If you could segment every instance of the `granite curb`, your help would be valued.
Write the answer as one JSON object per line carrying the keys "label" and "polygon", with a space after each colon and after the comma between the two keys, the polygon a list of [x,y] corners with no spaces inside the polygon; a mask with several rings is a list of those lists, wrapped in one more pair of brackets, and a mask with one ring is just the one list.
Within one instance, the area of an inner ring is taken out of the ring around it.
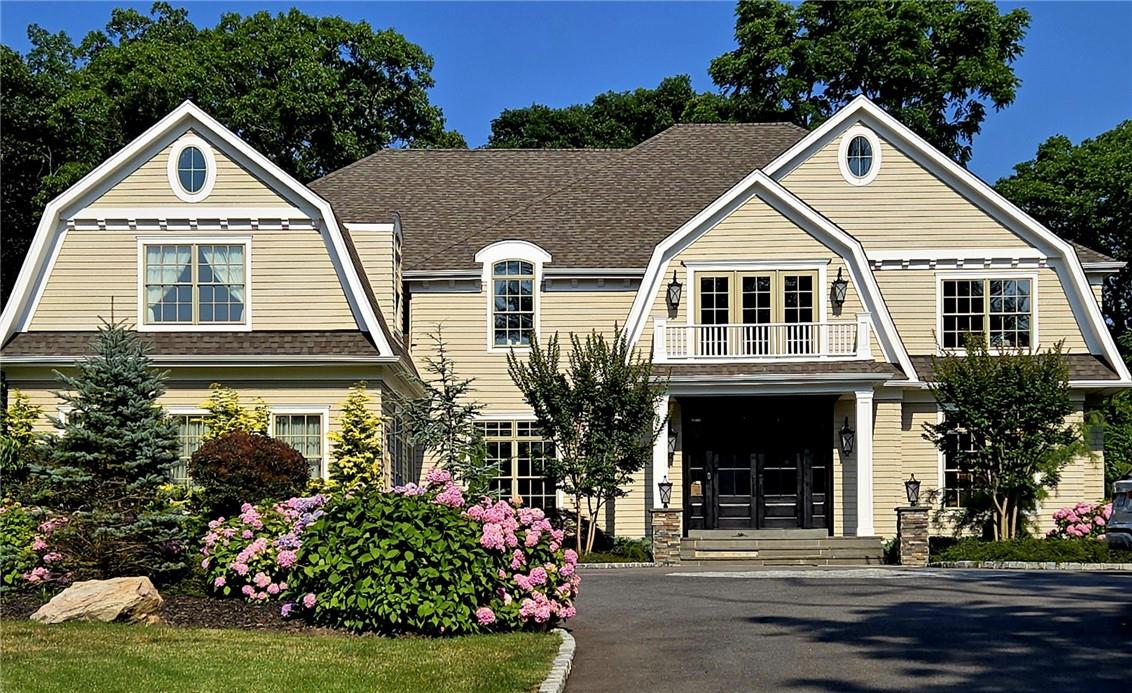
{"label": "granite curb", "polygon": [[576,567],[583,570],[602,570],[628,568],[649,568],[662,566],[662,564],[655,562],[619,562],[615,563],[578,563]]}
{"label": "granite curb", "polygon": [[557,655],[553,661],[551,670],[538,689],[538,693],[563,693],[571,668],[575,653],[576,645],[575,640],[569,632],[561,628],[557,628],[552,631],[560,634],[561,642]]}
{"label": "granite curb", "polygon": [[1127,571],[1132,572],[1132,563],[1116,563],[1046,562],[1024,561],[946,561],[942,562],[932,562],[929,567],[938,568],[1013,570],[1071,571]]}

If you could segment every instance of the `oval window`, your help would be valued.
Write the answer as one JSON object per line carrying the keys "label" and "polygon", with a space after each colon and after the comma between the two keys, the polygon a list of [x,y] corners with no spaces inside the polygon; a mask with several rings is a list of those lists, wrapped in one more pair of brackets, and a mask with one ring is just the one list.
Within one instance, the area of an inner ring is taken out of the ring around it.
{"label": "oval window", "polygon": [[204,155],[200,149],[194,146],[187,146],[179,153],[177,171],[180,184],[185,191],[195,194],[203,188],[207,175],[207,165]]}
{"label": "oval window", "polygon": [[858,135],[851,140],[846,155],[846,163],[852,175],[859,178],[867,176],[873,165],[873,156],[872,145],[866,137]]}

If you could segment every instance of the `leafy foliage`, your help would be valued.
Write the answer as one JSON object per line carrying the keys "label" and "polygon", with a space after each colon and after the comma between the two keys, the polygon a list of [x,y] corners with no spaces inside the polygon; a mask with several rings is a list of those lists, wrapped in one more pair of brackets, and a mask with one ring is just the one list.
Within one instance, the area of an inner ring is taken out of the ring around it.
{"label": "leafy foliage", "polygon": [[261,501],[292,497],[303,491],[309,478],[309,466],[302,454],[282,441],[264,435],[238,430],[234,430],[204,443],[192,456],[189,463],[189,473],[194,483],[203,488],[204,504],[209,514],[232,514],[246,502],[257,503]]}
{"label": "leafy foliage", "polygon": [[0,412],[0,472],[4,477],[6,486],[24,479],[28,471],[29,453],[38,441],[33,427],[42,417],[42,408],[31,403],[30,399],[18,389],[13,388],[8,391],[8,401],[6,409]]}
{"label": "leafy foliage", "polygon": [[0,504],[0,592],[20,588],[26,584],[25,575],[35,568],[40,559],[33,548],[36,523],[31,513],[18,503],[5,499]]}
{"label": "leafy foliage", "polygon": [[409,402],[404,413],[413,444],[418,445],[437,459],[439,467],[448,471],[463,484],[470,494],[476,496],[488,493],[490,483],[498,470],[486,458],[486,448],[476,420],[483,408],[482,404],[472,399],[472,379],[458,377],[455,364],[449,356],[441,325],[430,336],[435,345],[437,357],[425,356],[426,379],[418,381],[426,393],[420,398]]}
{"label": "leafy foliage", "polygon": [[361,483],[378,484],[383,483],[383,464],[382,421],[380,416],[371,410],[372,398],[367,394],[366,382],[359,382],[352,387],[342,406],[342,411],[338,418],[339,430],[330,432],[334,460],[330,472],[331,479],[348,487]]}
{"label": "leafy foliage", "polygon": [[261,398],[257,398],[255,406],[249,410],[241,405],[239,392],[214,382],[210,387],[210,396],[200,406],[208,412],[203,421],[205,428],[202,440],[206,441],[214,439],[234,431],[240,431],[267,436],[269,426],[270,414],[266,404]]}
{"label": "leafy foliage", "polygon": [[56,422],[62,431],[46,466],[36,471],[44,477],[51,509],[62,513],[67,519],[51,538],[59,554],[56,569],[77,579],[146,575],[159,581],[182,569],[185,543],[180,513],[163,501],[160,492],[170,466],[177,461],[176,429],[158,402],[165,389],[165,373],[152,368],[145,343],[121,324],[104,324],[92,347],[92,355],[77,362],[75,375],[57,374],[63,390],[55,395],[70,408],[65,424]]}
{"label": "leafy foliage", "polygon": [[543,435],[554,444],[557,454],[542,461],[548,474],[576,503],[577,546],[592,549],[597,524],[591,522],[584,544],[582,540],[582,500],[589,518],[596,518],[605,504],[626,494],[625,487],[651,458],[652,444],[665,421],[657,421],[656,408],[665,390],[653,382],[651,361],[633,352],[624,333],[619,328],[610,340],[595,331],[582,339],[571,333],[571,348],[566,369],[562,369],[558,334],[551,337],[543,348],[534,339],[526,362],[512,351],[508,356],[509,374],[535,415]]}
{"label": "leafy foliage", "polygon": [[[1103,290],[1103,311],[1115,337],[1132,331],[1132,186],[1132,120],[1126,120],[1110,130],[1074,146],[1067,137],[1057,135],[1040,144],[1035,158],[1015,165],[1013,175],[999,180],[995,186],[997,191],[1061,237],[1083,244],[1129,264],[1106,278]],[[1132,354],[1132,346],[1125,346],[1125,354]]]}
{"label": "leafy foliage", "polygon": [[1106,542],[1093,539],[1049,539],[1029,538],[990,542],[970,538],[960,540],[931,557],[932,562],[971,561],[1027,561],[1065,563],[1071,562],[1094,563],[1132,563],[1132,551],[1111,549]]}
{"label": "leafy foliage", "polygon": [[51,34],[35,24],[28,28],[32,49],[25,55],[0,47],[0,94],[5,105],[0,118],[4,175],[0,194],[5,201],[0,224],[5,230],[3,294],[8,295],[44,204],[187,99],[192,100],[289,173],[307,182],[390,145],[465,146],[459,134],[445,130],[441,110],[428,101],[433,60],[423,49],[392,29],[376,30],[366,22],[308,15],[296,9],[273,15],[265,11],[246,16],[226,12],[214,27],[196,28],[185,10],[157,1],[148,15],[131,8],[115,8],[104,30],[91,32],[77,44],[64,33]]}
{"label": "leafy foliage", "polygon": [[[958,464],[971,472],[972,496],[959,521],[959,527],[991,527],[994,539],[1013,539],[1024,529],[1025,515],[1048,489],[1056,485],[1062,468],[1075,456],[1085,452],[1078,430],[1064,421],[1072,410],[1068,392],[1067,371],[1060,344],[1045,353],[990,352],[981,339],[968,339],[965,356],[950,354],[934,361],[935,382],[929,385],[944,414],[940,424],[925,424],[925,437],[942,450],[953,454]],[[970,438],[970,447],[954,445],[960,433]]]}
{"label": "leafy foliage", "polygon": [[1104,539],[1108,519],[1112,516],[1113,503],[1097,503],[1079,502],[1073,506],[1065,507],[1053,513],[1053,517],[1056,527],[1046,535],[1051,538],[1093,538]]}

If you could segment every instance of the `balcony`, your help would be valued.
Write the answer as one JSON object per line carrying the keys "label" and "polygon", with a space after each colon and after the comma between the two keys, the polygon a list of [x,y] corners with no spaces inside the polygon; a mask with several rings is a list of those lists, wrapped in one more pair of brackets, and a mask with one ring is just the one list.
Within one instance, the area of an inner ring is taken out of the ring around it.
{"label": "balcony", "polygon": [[806,360],[831,358],[842,359],[871,359],[871,323],[869,314],[860,314],[855,321],[830,321],[822,322],[703,325],[669,322],[663,319],[654,320],[654,362],[719,361]]}

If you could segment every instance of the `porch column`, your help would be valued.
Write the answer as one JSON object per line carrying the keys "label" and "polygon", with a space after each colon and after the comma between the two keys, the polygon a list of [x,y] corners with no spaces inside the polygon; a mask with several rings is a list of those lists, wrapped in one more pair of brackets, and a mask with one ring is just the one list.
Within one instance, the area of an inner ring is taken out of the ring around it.
{"label": "porch column", "polygon": [[[652,507],[657,508],[661,507],[659,488],[658,484],[667,477],[669,458],[667,424],[659,433],[654,441],[652,461]],[[669,410],[669,397],[666,393],[658,401],[656,405],[656,415],[658,421],[667,421]]]}
{"label": "porch column", "polygon": [[875,536],[874,521],[873,476],[873,389],[858,389],[855,393],[856,408],[855,413],[856,424],[855,445],[857,475],[857,536]]}

